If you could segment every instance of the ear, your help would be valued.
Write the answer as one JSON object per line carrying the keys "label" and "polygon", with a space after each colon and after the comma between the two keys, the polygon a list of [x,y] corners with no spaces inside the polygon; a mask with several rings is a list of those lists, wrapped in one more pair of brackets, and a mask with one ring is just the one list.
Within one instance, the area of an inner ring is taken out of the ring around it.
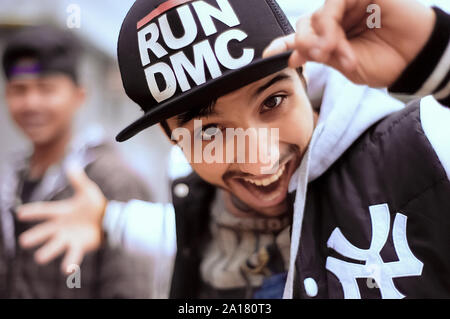
{"label": "ear", "polygon": [[85,88],[81,86],[74,84],[75,86],[74,91],[75,89],[74,95],[75,93],[76,103],[76,107],[79,108],[85,103],[87,97],[87,93]]}

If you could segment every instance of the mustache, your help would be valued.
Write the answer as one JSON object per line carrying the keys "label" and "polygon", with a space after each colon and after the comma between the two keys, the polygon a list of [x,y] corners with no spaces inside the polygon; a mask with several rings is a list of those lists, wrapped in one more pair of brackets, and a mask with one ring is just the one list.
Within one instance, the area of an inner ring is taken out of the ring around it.
{"label": "mustache", "polygon": [[[301,151],[299,147],[297,145],[293,144],[289,144],[287,150],[281,155],[279,159],[275,165],[278,165],[286,163],[286,162],[290,157],[294,155],[301,156]],[[247,173],[242,172],[238,170],[229,170],[222,175],[222,179],[224,183],[228,185],[227,181],[234,178],[249,178],[254,177],[254,175]]]}

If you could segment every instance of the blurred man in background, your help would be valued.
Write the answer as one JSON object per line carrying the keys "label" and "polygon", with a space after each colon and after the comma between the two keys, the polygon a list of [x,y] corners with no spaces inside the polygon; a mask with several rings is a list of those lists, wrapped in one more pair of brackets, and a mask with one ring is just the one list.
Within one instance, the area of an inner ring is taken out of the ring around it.
{"label": "blurred man in background", "polygon": [[[34,224],[18,222],[14,209],[20,204],[46,200],[51,201],[70,197],[74,190],[69,184],[70,176],[65,175],[65,166],[75,163],[86,170],[88,174],[111,200],[152,199],[144,183],[121,160],[113,147],[105,143],[100,132],[85,132],[84,136],[74,136],[72,125],[76,112],[85,101],[85,90],[80,86],[77,74],[77,66],[81,53],[79,41],[71,33],[45,26],[27,28],[14,35],[7,44],[2,60],[6,83],[5,93],[6,101],[11,117],[33,146],[31,154],[16,154],[5,166],[0,177],[0,298],[144,298],[150,296],[148,263],[142,257],[127,255],[120,250],[103,245],[100,250],[87,256],[80,268],[79,287],[69,289],[66,273],[79,269],[59,258],[49,263],[54,258],[58,257],[65,245],[64,238],[50,235],[52,230],[58,227],[58,222],[44,223],[38,226],[48,234],[35,239],[48,244],[45,248],[36,251],[22,249],[18,242],[21,234]],[[89,235],[84,228],[65,233],[64,237],[77,239]],[[98,236],[97,241],[100,246],[104,239]]]}

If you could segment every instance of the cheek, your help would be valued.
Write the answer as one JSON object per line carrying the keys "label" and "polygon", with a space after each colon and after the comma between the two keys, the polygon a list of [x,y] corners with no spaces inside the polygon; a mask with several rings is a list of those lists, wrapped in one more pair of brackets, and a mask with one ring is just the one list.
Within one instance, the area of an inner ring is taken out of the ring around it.
{"label": "cheek", "polygon": [[8,103],[8,110],[11,117],[13,119],[16,121],[20,120],[21,108],[16,105],[12,104],[13,103]]}
{"label": "cheek", "polygon": [[283,117],[282,123],[279,123],[280,131],[280,140],[285,143],[297,145],[301,150],[304,150],[308,144],[311,138],[314,127],[314,120],[312,108],[309,102],[306,98],[297,98],[293,100],[288,112]]}
{"label": "cheek", "polygon": [[209,183],[220,186],[226,186],[223,182],[222,176],[227,172],[228,164],[222,164],[214,163],[210,164],[204,163],[190,163],[193,169],[201,178]]}
{"label": "cheek", "polygon": [[8,108],[8,110],[12,117],[14,118],[16,117],[22,112],[24,103],[22,98],[18,97],[9,97],[9,95],[6,99],[6,104]]}
{"label": "cheek", "polygon": [[48,111],[53,118],[57,121],[56,125],[61,124],[67,124],[67,121],[71,120],[76,110],[75,101],[75,97],[68,93],[63,91],[58,93],[59,94],[54,94],[48,97]]}

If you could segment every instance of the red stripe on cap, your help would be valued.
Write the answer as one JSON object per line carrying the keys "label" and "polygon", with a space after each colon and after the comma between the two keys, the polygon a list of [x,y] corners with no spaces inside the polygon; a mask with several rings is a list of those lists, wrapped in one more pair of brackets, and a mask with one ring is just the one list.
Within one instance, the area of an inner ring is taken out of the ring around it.
{"label": "red stripe on cap", "polygon": [[156,17],[177,6],[193,1],[194,0],[169,0],[159,5],[156,9],[151,12],[137,23],[137,29],[141,28]]}

